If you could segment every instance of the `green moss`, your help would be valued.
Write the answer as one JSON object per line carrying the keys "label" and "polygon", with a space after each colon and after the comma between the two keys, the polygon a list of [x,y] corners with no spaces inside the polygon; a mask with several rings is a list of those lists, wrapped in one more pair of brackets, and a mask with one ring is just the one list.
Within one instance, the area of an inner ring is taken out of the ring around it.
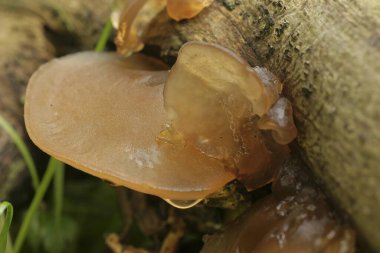
{"label": "green moss", "polygon": [[226,9],[230,11],[233,11],[236,7],[237,6],[241,4],[241,1],[239,0],[222,0],[218,1],[221,2]]}

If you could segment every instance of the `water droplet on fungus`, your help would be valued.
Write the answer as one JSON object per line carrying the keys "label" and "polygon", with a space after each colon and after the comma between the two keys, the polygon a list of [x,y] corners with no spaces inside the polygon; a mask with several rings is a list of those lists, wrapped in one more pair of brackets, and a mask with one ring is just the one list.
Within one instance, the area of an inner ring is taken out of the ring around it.
{"label": "water droplet on fungus", "polygon": [[166,202],[175,207],[181,209],[187,209],[193,207],[202,201],[204,199],[192,200],[180,200],[164,199]]}
{"label": "water droplet on fungus", "polygon": [[[286,156],[288,150],[283,140],[278,144],[258,128],[258,122],[270,112],[273,105],[277,105],[276,101],[283,101],[279,96],[283,85],[267,70],[260,68],[252,69],[245,61],[228,50],[216,45],[197,42],[187,43],[181,48],[177,61],[170,72],[164,90],[165,109],[170,112],[168,118],[172,127],[184,136],[188,145],[192,145],[201,152],[220,161],[244,183],[249,190],[255,189],[272,181],[276,170]],[[286,126],[281,125],[281,130],[285,136],[288,129],[295,129],[292,119],[291,110],[285,115],[289,117]],[[295,136],[292,132],[288,137],[287,142],[294,140]]]}

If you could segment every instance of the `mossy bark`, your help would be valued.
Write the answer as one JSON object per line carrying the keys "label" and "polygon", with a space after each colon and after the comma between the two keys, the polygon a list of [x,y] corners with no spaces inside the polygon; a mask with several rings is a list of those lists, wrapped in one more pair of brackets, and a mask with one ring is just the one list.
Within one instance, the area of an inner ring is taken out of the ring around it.
{"label": "mossy bark", "polygon": [[174,60],[178,50],[183,43],[194,40],[212,42],[231,49],[243,57],[252,65],[265,66],[282,79],[285,85],[285,94],[293,103],[296,121],[300,134],[293,150],[300,152],[312,170],[320,179],[326,190],[350,216],[363,236],[376,250],[380,250],[380,168],[380,0],[318,0],[314,1],[294,0],[285,1],[265,0],[216,0],[214,4],[192,20],[177,23],[170,20],[164,12],[152,24],[147,34],[145,51],[150,53],[159,52],[161,57],[171,64]]}

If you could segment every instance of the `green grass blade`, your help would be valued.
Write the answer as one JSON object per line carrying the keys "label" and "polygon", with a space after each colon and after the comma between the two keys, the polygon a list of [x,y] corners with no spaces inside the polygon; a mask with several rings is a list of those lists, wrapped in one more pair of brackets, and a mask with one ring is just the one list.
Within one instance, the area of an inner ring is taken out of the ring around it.
{"label": "green grass blade", "polygon": [[62,217],[63,204],[64,192],[64,165],[62,162],[58,162],[57,165],[56,171],[54,177],[54,224],[55,228],[54,230],[56,234],[57,240],[59,240],[61,235],[60,232]]}
{"label": "green grass blade", "polygon": [[5,253],[13,253],[13,248],[11,238],[9,232],[8,234],[8,240],[6,249]]}
{"label": "green grass blade", "polygon": [[111,34],[113,29],[111,20],[109,19],[105,25],[103,29],[100,37],[97,43],[95,50],[96,52],[100,52],[104,51],[108,40]]}
{"label": "green grass blade", "polygon": [[39,184],[39,179],[36,167],[31,155],[26,145],[23,140],[9,122],[1,115],[0,116],[0,127],[4,129],[5,131],[11,138],[19,150],[26,164],[30,174],[32,180],[32,184],[35,190],[38,188]]}
{"label": "green grass blade", "polygon": [[40,185],[37,190],[24,218],[22,224],[15,241],[14,249],[14,253],[19,253],[21,250],[27,234],[31,223],[34,216],[52,180],[56,170],[56,168],[61,166],[61,162],[52,157],[51,157],[45,173],[43,177]]}
{"label": "green grass blade", "polygon": [[8,202],[5,201],[0,203],[0,215],[1,217],[6,209],[6,211],[5,220],[2,228],[0,234],[0,252],[4,252],[6,251],[8,236],[9,231],[13,216],[13,206]]}

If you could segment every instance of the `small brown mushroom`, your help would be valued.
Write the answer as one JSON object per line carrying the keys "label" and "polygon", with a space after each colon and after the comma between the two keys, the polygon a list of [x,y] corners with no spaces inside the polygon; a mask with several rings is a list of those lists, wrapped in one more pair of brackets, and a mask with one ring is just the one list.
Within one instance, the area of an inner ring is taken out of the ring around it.
{"label": "small brown mushroom", "polygon": [[157,136],[166,122],[166,115],[163,105],[163,85],[168,71],[159,71],[163,66],[146,57],[134,56],[125,60],[113,54],[80,53],[55,60],[43,66],[32,76],[27,89],[25,108],[25,119],[28,132],[33,141],[46,152],[73,166],[93,175],[139,191],[170,199],[200,199],[218,190],[235,176],[225,170],[221,162],[201,154],[194,147],[177,148],[172,145],[155,141]]}

